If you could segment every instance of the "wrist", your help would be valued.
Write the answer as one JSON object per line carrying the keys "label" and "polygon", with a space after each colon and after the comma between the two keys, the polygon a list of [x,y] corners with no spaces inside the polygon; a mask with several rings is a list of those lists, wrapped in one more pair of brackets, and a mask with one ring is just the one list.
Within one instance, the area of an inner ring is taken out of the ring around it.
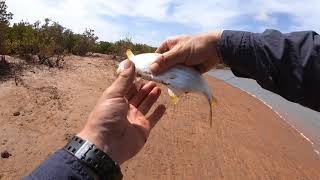
{"label": "wrist", "polygon": [[89,131],[85,129],[76,135],[81,138],[89,141],[96,145],[96,147],[105,153],[113,160],[118,164],[124,163],[119,159],[120,156],[116,154],[117,152],[116,150],[112,150],[110,145],[106,140],[101,134],[102,133],[94,133],[94,131]]}
{"label": "wrist", "polygon": [[92,142],[86,139],[84,139],[78,136],[74,136],[65,146],[63,149],[74,156],[75,157],[81,162],[83,166],[82,167],[87,170],[90,175],[91,176],[95,178],[110,179],[122,179],[122,175],[121,170],[119,164],[114,161],[110,156],[102,151]]}
{"label": "wrist", "polygon": [[214,46],[215,49],[214,50],[215,52],[214,53],[218,62],[216,63],[218,64],[222,64],[223,62],[220,52],[219,48],[218,47],[218,43],[220,40],[224,30],[218,30],[220,31],[216,31],[208,32],[207,35],[210,40],[210,44]]}

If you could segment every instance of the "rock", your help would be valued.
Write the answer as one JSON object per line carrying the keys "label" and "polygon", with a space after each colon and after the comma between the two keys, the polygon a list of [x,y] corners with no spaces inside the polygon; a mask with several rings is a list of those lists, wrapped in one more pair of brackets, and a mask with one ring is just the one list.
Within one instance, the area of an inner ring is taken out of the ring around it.
{"label": "rock", "polygon": [[14,111],[13,116],[19,116],[20,114],[20,112],[18,111],[16,112],[15,113]]}
{"label": "rock", "polygon": [[6,150],[5,150],[1,152],[1,157],[4,158],[10,158],[8,157],[13,156]]}
{"label": "rock", "polygon": [[2,145],[4,145],[9,141],[5,139],[4,141],[3,139]]}

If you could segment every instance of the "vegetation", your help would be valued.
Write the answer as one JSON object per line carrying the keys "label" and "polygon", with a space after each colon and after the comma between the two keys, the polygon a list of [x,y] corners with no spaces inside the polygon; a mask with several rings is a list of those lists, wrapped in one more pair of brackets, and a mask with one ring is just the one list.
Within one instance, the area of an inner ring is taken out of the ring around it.
{"label": "vegetation", "polygon": [[4,1],[0,1],[0,54],[4,54],[5,48],[6,35],[9,28],[9,23],[13,16],[13,14],[9,12],[7,12],[7,6]]}
{"label": "vegetation", "polygon": [[48,65],[50,67],[59,67],[65,55],[72,54],[83,56],[89,53],[97,53],[112,54],[120,56],[124,55],[126,49],[130,48],[136,53],[151,52],[155,51],[155,48],[144,44],[135,44],[128,38],[123,39],[116,42],[98,41],[98,38],[95,34],[94,30],[86,29],[84,33],[80,34],[75,33],[71,30],[64,27],[57,22],[47,19],[42,22],[38,21],[32,24],[31,23],[22,21],[18,23],[15,23],[10,26],[10,20],[12,20],[13,14],[7,11],[7,7],[4,1],[0,1],[0,55],[16,55],[21,57],[26,60],[27,63],[36,63]]}

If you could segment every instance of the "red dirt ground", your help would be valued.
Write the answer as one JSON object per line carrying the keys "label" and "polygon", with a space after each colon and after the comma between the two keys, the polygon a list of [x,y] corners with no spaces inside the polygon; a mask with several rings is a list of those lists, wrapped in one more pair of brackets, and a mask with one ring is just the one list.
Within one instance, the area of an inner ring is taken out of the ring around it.
{"label": "red dirt ground", "polygon": [[[163,93],[159,102],[167,105],[168,109],[166,114],[154,129],[146,145],[138,155],[121,166],[125,179],[240,179],[320,179],[320,158],[314,152],[310,144],[304,139],[292,128],[261,102],[241,91],[219,80],[207,77],[219,104],[214,110],[213,127],[209,126],[209,108],[205,98],[199,95],[189,94],[181,98],[177,106],[170,105],[167,94]],[[114,62],[106,57],[82,57],[72,56],[67,58],[66,68],[62,69],[34,68],[26,71],[18,81],[18,87],[13,79],[0,83],[0,151],[7,150],[13,155],[6,159],[0,158],[0,179],[17,179],[27,174],[47,157],[66,143],[68,138],[79,131],[85,123],[87,117],[101,93],[114,80]]]}

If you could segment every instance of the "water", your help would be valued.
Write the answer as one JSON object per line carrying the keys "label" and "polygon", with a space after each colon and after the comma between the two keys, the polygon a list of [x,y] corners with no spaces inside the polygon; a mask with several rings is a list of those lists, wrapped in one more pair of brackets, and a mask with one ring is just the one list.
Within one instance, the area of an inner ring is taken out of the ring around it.
{"label": "water", "polygon": [[313,143],[314,148],[319,152],[320,150],[320,113],[304,107],[298,104],[290,102],[278,95],[264,89],[258,84],[257,84],[255,80],[248,79],[235,77],[233,73],[229,70],[213,70],[207,73],[214,77],[221,79],[234,86],[242,89],[254,95],[258,98],[265,102],[269,105],[285,119],[289,124],[295,128],[300,132]]}

